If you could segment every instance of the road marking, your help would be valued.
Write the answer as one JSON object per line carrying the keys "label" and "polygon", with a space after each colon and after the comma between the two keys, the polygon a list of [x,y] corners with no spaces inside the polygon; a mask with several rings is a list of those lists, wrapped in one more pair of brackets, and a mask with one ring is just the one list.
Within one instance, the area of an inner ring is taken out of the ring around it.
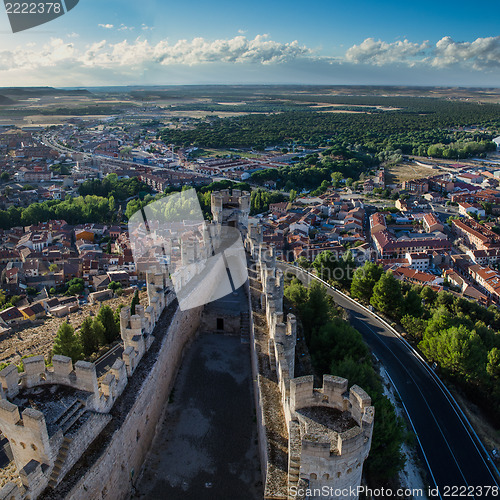
{"label": "road marking", "polygon": [[[455,406],[456,402],[437,375],[430,369],[420,356],[405,339],[395,334],[385,326],[382,330],[387,330],[391,337],[399,340],[406,348],[408,352],[414,356],[425,369],[430,377],[435,383],[452,408],[461,424],[467,433],[477,452],[484,464],[495,485],[499,486],[497,481],[471,434],[465,422],[469,423],[465,415],[461,409],[462,417],[458,412]],[[399,359],[389,347],[384,344],[379,334],[370,327],[368,323],[364,323],[375,335],[378,340],[385,346],[398,361],[411,378],[425,402],[452,456],[466,484],[468,484],[452,450],[439,425],[426,399],[423,395],[418,385]],[[333,293],[338,295],[348,302],[351,303],[361,311],[365,308],[349,297],[337,290],[327,282],[305,270],[289,264],[281,263],[287,268],[293,269],[296,273],[300,273],[302,277],[306,276],[309,284],[312,279],[320,282],[324,285]],[[372,315],[374,320],[380,322],[382,326],[384,322],[374,314],[369,311],[367,312]],[[472,429],[484,452],[487,453],[486,449],[473,429]]]}
{"label": "road marking", "polygon": [[431,476],[434,483],[434,486],[438,488],[438,492],[439,498],[443,499],[439,490],[438,485],[436,481],[425,452],[424,449],[409,413],[399,391],[396,386],[391,377],[384,367],[385,372],[391,383],[398,395],[405,412],[410,423],[417,440],[426,463]]}
{"label": "road marking", "polygon": [[[456,465],[467,487],[469,487],[469,483],[465,477],[461,468],[452,450],[450,445],[443,432],[441,427],[438,422],[426,398],[410,372],[406,368],[405,366],[399,359],[390,347],[386,345],[377,333],[371,327],[367,322],[365,325],[375,336],[378,341],[382,343],[387,350],[393,355],[395,359],[412,380],[417,390],[420,394],[439,431],[442,437],[445,442],[448,449],[451,454]],[[386,372],[390,379],[390,377],[386,367]],[[430,469],[431,475],[433,475],[431,470]],[[398,387],[395,385],[396,389]]]}

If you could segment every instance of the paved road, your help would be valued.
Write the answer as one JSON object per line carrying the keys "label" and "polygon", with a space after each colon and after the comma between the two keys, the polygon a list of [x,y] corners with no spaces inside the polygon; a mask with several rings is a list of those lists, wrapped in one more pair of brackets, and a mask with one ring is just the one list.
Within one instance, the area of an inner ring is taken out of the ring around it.
{"label": "paved road", "polygon": [[[329,287],[328,292],[338,304],[350,312],[352,325],[361,333],[373,352],[379,359],[400,395],[420,444],[422,454],[430,473],[430,483],[439,487],[441,498],[451,497],[445,494],[445,486],[470,487],[470,495],[462,494],[468,498],[499,498],[500,492],[481,495],[477,487],[492,486],[498,488],[498,484],[479,449],[477,444],[442,388],[408,346],[380,321]],[[313,278],[303,272],[293,268],[303,282],[308,284]],[[284,264],[278,264],[283,269],[293,269]]]}

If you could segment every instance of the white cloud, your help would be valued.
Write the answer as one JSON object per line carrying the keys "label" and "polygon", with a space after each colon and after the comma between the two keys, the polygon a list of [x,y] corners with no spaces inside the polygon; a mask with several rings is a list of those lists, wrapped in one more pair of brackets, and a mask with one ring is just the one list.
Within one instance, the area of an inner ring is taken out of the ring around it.
{"label": "white cloud", "polygon": [[413,65],[423,60],[426,51],[429,47],[429,42],[415,43],[407,40],[391,42],[390,43],[370,38],[366,38],[360,45],[354,45],[347,50],[345,56],[346,61],[354,63],[366,63],[380,66],[388,64],[402,63]]}
{"label": "white cloud", "polygon": [[458,66],[466,69],[481,70],[500,68],[500,36],[484,38],[478,38],[471,42],[456,42],[450,36],[445,36],[433,46],[427,41],[417,43],[406,40],[393,42],[387,42],[370,38],[364,40],[361,44],[350,47],[345,54],[345,61],[357,64],[361,63],[382,66],[390,64],[402,64],[410,66],[421,65],[427,65],[437,68],[446,68],[452,66]]}
{"label": "white cloud", "polygon": [[154,47],[155,58],[163,65],[176,64],[186,64],[190,65],[213,62],[234,63],[247,63],[276,64],[311,56],[313,52],[308,47],[300,46],[297,40],[287,43],[281,43],[270,40],[268,35],[258,35],[253,39],[249,39],[244,36],[240,35],[228,40],[222,40],[208,41],[202,38],[196,38],[191,41],[181,40],[172,45],[165,41],[161,42]]}
{"label": "white cloud", "polygon": [[61,39],[52,38],[50,42],[40,47],[37,45],[29,44],[23,47],[18,47],[14,49],[0,51],[0,69],[4,70],[8,70],[20,68],[30,70],[42,67],[49,67],[73,61],[77,53],[74,44],[65,42]]}
{"label": "white cloud", "polygon": [[[267,35],[258,35],[252,38],[241,34],[227,39],[211,40],[199,37],[189,40],[151,42],[143,37],[116,42],[105,39],[88,44],[70,34],[60,38],[54,38],[42,45],[34,43],[0,48],[0,78],[10,84],[29,80],[32,84],[73,85],[80,81],[104,83],[108,82],[143,81],[145,74],[162,82],[165,78],[199,82],[230,81],[225,75],[233,75],[234,81],[256,81],[259,75],[287,75],[279,82],[314,82],[315,71],[328,81],[337,82],[337,76],[348,75],[347,81],[355,81],[367,75],[382,82],[390,74],[394,74],[405,83],[411,66],[418,75],[442,74],[440,68],[452,68],[454,72],[446,71],[447,75],[455,74],[459,83],[466,71],[478,81],[486,82],[485,77],[477,76],[478,70],[500,70],[500,37],[479,38],[471,42],[456,42],[448,36],[431,45],[428,41],[412,42],[407,40],[387,42],[370,38],[347,49],[344,56],[340,58],[319,55],[318,50],[302,45],[296,40],[284,43],[273,40]],[[403,65],[404,79],[400,70]]]}
{"label": "white cloud", "polygon": [[114,27],[114,25],[112,24],[98,24],[98,26],[106,29],[113,29]]}
{"label": "white cloud", "polygon": [[61,39],[53,39],[47,44],[41,47],[35,45],[18,47],[16,49],[0,51],[0,69],[31,68],[42,68],[64,62],[64,67],[122,68],[126,71],[156,66],[181,65],[192,65],[212,63],[251,63],[267,65],[281,63],[311,56],[312,51],[295,41],[288,43],[281,43],[270,40],[267,35],[259,35],[252,39],[241,36],[237,36],[231,39],[210,41],[202,38],[196,38],[190,41],[182,40],[172,44],[164,40],[156,44],[150,44],[148,40],[138,38],[131,42],[124,40],[116,44],[103,40],[79,49],[72,43],[65,42]]}
{"label": "white cloud", "polygon": [[471,42],[455,42],[451,37],[447,36],[437,42],[433,59],[431,64],[436,67],[448,67],[452,65],[462,64],[471,67],[476,70],[480,70],[491,69],[500,67],[500,36],[495,37],[479,38]]}

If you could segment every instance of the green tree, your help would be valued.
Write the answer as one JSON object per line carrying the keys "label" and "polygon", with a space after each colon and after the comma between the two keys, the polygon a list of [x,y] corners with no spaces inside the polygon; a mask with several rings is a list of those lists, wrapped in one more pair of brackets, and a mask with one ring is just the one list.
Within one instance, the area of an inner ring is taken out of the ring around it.
{"label": "green tree", "polygon": [[54,341],[53,350],[53,355],[62,355],[70,357],[74,363],[75,362],[82,358],[82,347],[79,342],[79,338],[75,335],[74,328],[69,323],[65,322],[59,327],[56,337]]}
{"label": "green tree", "polygon": [[487,358],[487,363],[486,370],[488,374],[492,377],[496,379],[500,379],[500,349],[495,347],[489,351]]}
{"label": "green tree", "polygon": [[113,291],[117,291],[117,290],[122,288],[122,287],[121,283],[112,281],[108,286],[108,290],[109,289]]}
{"label": "green tree", "polygon": [[119,335],[119,330],[116,324],[113,311],[109,306],[105,305],[100,308],[97,318],[102,324],[104,328],[104,335],[106,343],[109,344],[116,340]]}
{"label": "green tree", "polygon": [[402,299],[400,282],[389,272],[385,272],[381,277],[374,287],[372,296],[370,300],[370,304],[379,311],[390,316],[397,317],[401,308],[402,303]]}
{"label": "green tree", "polygon": [[419,294],[416,290],[412,288],[405,293],[403,297],[402,311],[401,314],[410,314],[416,317],[420,317],[423,311],[422,306],[422,302]]}
{"label": "green tree", "polygon": [[436,362],[445,370],[451,373],[458,375],[465,380],[470,380],[479,379],[482,375],[481,371],[486,365],[486,351],[480,337],[475,331],[471,331],[463,325],[459,325],[443,330],[437,335],[432,336],[425,334],[423,339],[419,344],[419,346],[428,359]]}
{"label": "green tree", "polygon": [[312,265],[316,270],[319,277],[327,282],[335,282],[339,283],[343,286],[349,285],[351,280],[351,274],[355,266],[355,265],[351,252],[346,252],[342,259],[338,259],[330,250],[324,251],[317,255]]}
{"label": "green tree", "polygon": [[98,318],[94,318],[93,322],[92,323],[92,327],[95,336],[98,341],[99,345],[105,345],[107,344],[106,337],[106,332],[105,328],[102,323]]}
{"label": "green tree", "polygon": [[116,326],[118,332],[120,332],[120,315],[121,309],[125,307],[125,305],[124,304],[120,304],[117,308],[114,313],[114,319]]}
{"label": "green tree", "polygon": [[79,278],[74,278],[68,282],[67,285],[67,294],[70,295],[79,295],[83,293],[84,289],[84,283],[83,279]]}
{"label": "green tree", "polygon": [[312,265],[306,257],[301,256],[296,260],[296,264],[300,267],[304,269],[309,269],[313,266]]}
{"label": "green tree", "polygon": [[332,182],[333,187],[336,188],[340,187],[341,184],[344,177],[342,173],[340,172],[335,172],[331,174]]}
{"label": "green tree", "polygon": [[81,347],[82,345],[83,354],[87,357],[91,355],[99,349],[100,342],[93,327],[93,320],[89,317],[87,317],[82,324],[79,332],[79,336]]}
{"label": "green tree", "polygon": [[407,314],[401,318],[401,324],[408,334],[412,337],[420,341],[422,338],[427,325],[427,321],[419,317],[415,317],[409,314]]}
{"label": "green tree", "polygon": [[132,299],[131,304],[131,315],[135,315],[136,307],[136,306],[140,304],[139,293],[139,292],[140,291],[136,290]]}
{"label": "green tree", "polygon": [[399,471],[403,469],[405,462],[405,458],[401,451],[401,446],[405,439],[406,435],[404,424],[401,419],[396,414],[393,406],[389,399],[385,396],[379,394],[372,398],[372,403],[375,408],[375,418],[371,449],[370,454],[366,462],[366,470],[369,475],[381,481],[387,480],[396,476]]}
{"label": "green tree", "polygon": [[58,265],[54,263],[51,263],[49,267],[49,271],[52,273],[56,273],[58,270]]}
{"label": "green tree", "polygon": [[420,294],[422,301],[428,306],[433,306],[436,300],[438,293],[430,287],[424,286],[421,291]]}
{"label": "green tree", "polygon": [[353,279],[351,285],[351,295],[356,298],[366,301],[370,300],[372,296],[374,287],[381,277],[383,273],[382,267],[367,260],[365,264],[354,272]]}
{"label": "green tree", "polygon": [[343,360],[348,358],[352,359],[357,363],[363,363],[367,358],[369,351],[360,334],[347,322],[338,317],[335,317],[319,326],[313,331],[308,343],[315,368],[321,374],[330,373],[332,360]]}

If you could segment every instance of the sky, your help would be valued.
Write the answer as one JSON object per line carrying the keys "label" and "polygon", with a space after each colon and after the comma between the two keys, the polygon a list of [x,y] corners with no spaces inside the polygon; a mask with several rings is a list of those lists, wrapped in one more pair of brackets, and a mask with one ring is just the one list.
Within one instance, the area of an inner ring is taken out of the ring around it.
{"label": "sky", "polygon": [[19,33],[12,33],[6,11],[0,2],[0,86],[39,86],[74,87],[120,85],[231,84],[431,85],[500,87],[500,8],[498,2],[487,0],[479,4],[461,1],[441,1],[397,2],[388,0],[343,2],[332,0],[288,1],[276,0],[244,2],[226,0],[213,2],[192,0],[173,2],[162,0],[81,0],[75,8],[53,21]]}

